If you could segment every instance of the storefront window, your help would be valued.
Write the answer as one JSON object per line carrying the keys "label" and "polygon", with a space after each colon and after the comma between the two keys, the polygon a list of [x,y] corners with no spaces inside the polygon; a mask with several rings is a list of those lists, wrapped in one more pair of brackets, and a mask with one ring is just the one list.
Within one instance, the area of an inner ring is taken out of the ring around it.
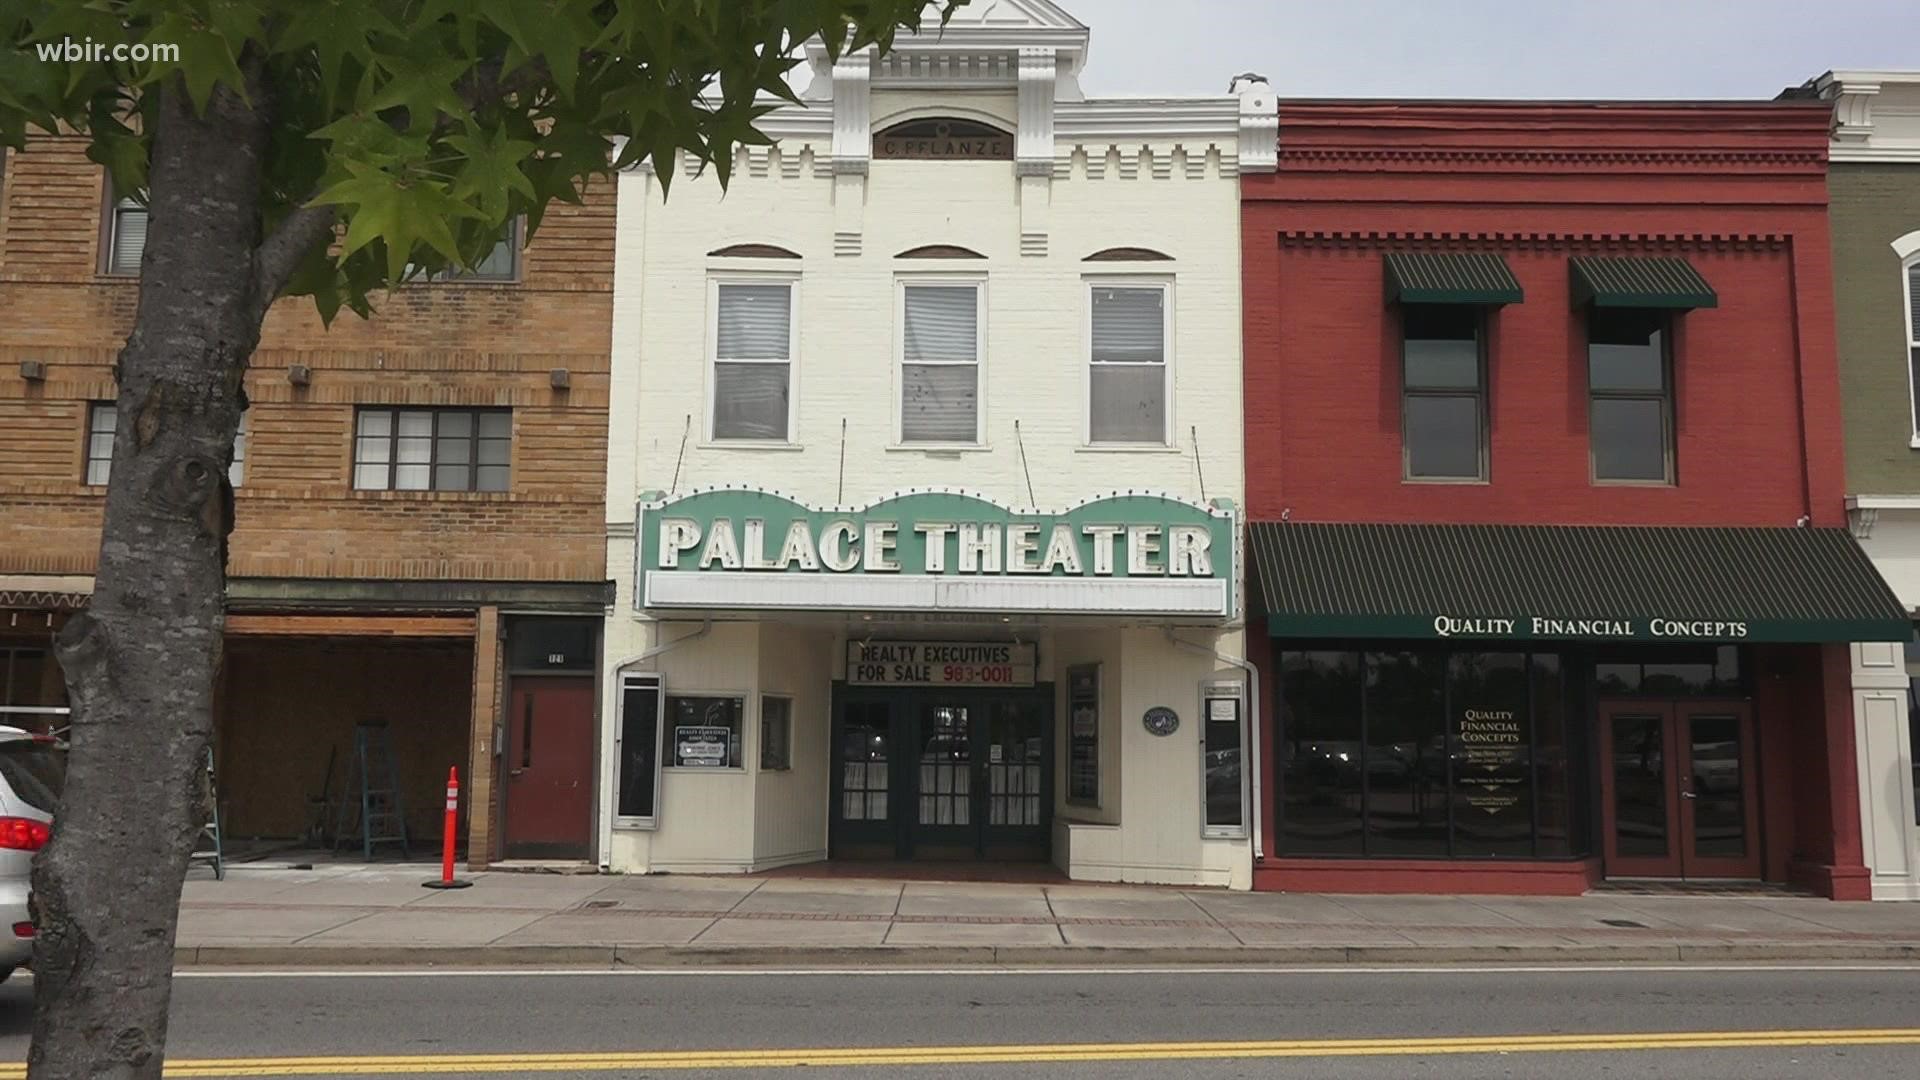
{"label": "storefront window", "polygon": [[1595,665],[1596,687],[1601,696],[1643,696],[1666,697],[1711,696],[1740,697],[1747,692],[1740,647],[1732,645],[1664,646],[1650,656],[1646,650],[1600,654]]}
{"label": "storefront window", "polygon": [[1361,855],[1392,858],[1521,858],[1583,854],[1582,832],[1574,827],[1576,771],[1570,767],[1563,662],[1559,654],[1452,650],[1427,647],[1362,652],[1326,651],[1283,653],[1280,666],[1281,852],[1290,855]]}
{"label": "storefront window", "polygon": [[1448,845],[1448,775],[1439,654],[1404,651],[1367,653],[1364,657],[1365,756],[1367,853],[1377,855],[1447,855]]}
{"label": "storefront window", "polygon": [[1453,855],[1465,857],[1529,857],[1532,853],[1532,716],[1528,701],[1527,658],[1523,653],[1455,653],[1449,657],[1448,690],[1456,798]]}
{"label": "storefront window", "polygon": [[1570,796],[1574,782],[1568,738],[1566,687],[1561,657],[1553,654],[1535,654],[1530,657],[1531,707],[1535,788],[1535,836],[1537,856],[1567,856],[1573,854],[1573,837],[1586,835],[1576,824],[1579,803]]}
{"label": "storefront window", "polygon": [[1283,852],[1300,854],[1363,854],[1362,817],[1363,799],[1359,654],[1346,652],[1303,652],[1283,654],[1281,684],[1283,734],[1280,746],[1283,800],[1280,842]]}
{"label": "storefront window", "polygon": [[741,768],[742,764],[742,728],[744,712],[744,699],[732,696],[673,696],[666,698],[666,710],[671,757],[666,764],[677,769]]}

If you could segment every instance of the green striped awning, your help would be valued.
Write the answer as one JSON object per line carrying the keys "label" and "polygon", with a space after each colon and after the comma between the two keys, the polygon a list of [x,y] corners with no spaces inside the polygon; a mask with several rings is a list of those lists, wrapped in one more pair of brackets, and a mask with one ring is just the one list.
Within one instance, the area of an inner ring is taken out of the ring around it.
{"label": "green striped awning", "polygon": [[1384,256],[1386,295],[1388,302],[1442,304],[1481,304],[1494,305],[1520,302],[1524,298],[1521,287],[1501,256],[1488,253],[1430,253],[1404,252]]}
{"label": "green striped awning", "polygon": [[1570,260],[1572,298],[1575,306],[1678,309],[1713,308],[1717,306],[1717,295],[1703,277],[1685,259],[1674,257],[1575,257]]}
{"label": "green striped awning", "polygon": [[1838,528],[1759,528],[1251,523],[1247,535],[1254,581],[1248,591],[1263,606],[1271,635],[1297,637],[1434,639],[1451,638],[1754,642],[1910,641],[1914,634],[1911,619],[1849,532]]}

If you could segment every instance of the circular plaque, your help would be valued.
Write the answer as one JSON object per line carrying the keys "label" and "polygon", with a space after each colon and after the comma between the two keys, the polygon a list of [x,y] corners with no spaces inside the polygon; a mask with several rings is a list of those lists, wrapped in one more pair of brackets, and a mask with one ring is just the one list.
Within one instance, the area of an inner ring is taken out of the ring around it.
{"label": "circular plaque", "polygon": [[1147,710],[1143,717],[1143,723],[1146,730],[1156,736],[1166,736],[1175,732],[1179,726],[1179,716],[1173,709],[1163,706],[1157,706]]}

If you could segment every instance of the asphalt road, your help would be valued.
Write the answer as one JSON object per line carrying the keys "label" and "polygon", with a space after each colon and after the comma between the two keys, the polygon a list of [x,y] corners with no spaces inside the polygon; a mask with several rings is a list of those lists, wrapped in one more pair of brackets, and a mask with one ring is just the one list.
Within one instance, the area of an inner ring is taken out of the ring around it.
{"label": "asphalt road", "polygon": [[[169,1075],[720,1077],[753,1076],[971,1078],[1485,1077],[1901,1077],[1920,1075],[1920,966],[1881,969],[1791,968],[1478,969],[865,973],[716,972],[608,974],[190,975],[176,982]],[[0,986],[0,1062],[22,1062],[26,1053],[30,982]],[[20,1076],[19,1066],[0,1064],[0,1080]]]}

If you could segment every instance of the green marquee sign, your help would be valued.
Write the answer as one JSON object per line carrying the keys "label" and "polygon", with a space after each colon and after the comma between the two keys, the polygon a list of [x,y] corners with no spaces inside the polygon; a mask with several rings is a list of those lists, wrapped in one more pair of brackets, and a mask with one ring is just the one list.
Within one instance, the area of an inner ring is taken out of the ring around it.
{"label": "green marquee sign", "polygon": [[[739,594],[727,584],[701,590],[683,583],[687,577],[778,579],[784,591],[759,594],[769,603],[800,607],[903,607],[913,603],[880,587],[833,602],[811,597],[794,581],[812,578],[991,583],[961,599],[950,589],[923,603],[936,607],[999,604],[1009,610],[1126,610],[1127,597],[1137,597],[1141,610],[1186,613],[1204,592],[1207,613],[1230,615],[1235,577],[1236,518],[1230,503],[1202,506],[1159,493],[1115,493],[1057,512],[1014,511],[976,494],[950,491],[909,491],[860,507],[812,507],[779,493],[749,488],[722,488],[642,502],[638,512],[637,565],[641,606],[703,606],[748,606],[725,602]],[[1119,587],[1093,592],[1069,592],[1075,582]]]}

